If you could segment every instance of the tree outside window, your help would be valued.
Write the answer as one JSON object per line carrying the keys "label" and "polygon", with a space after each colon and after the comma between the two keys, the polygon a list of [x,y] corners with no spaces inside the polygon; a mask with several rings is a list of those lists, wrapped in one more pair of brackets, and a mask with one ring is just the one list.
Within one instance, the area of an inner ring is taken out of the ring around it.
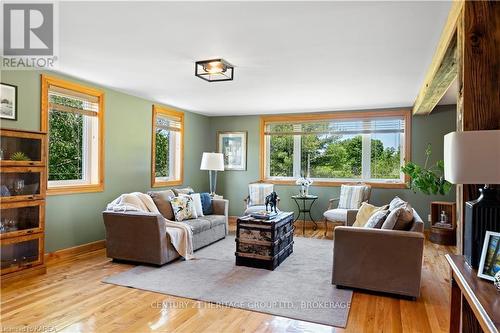
{"label": "tree outside window", "polygon": [[292,120],[289,121],[265,123],[264,134],[265,177],[269,180],[280,180],[293,179],[303,176],[326,181],[345,180],[351,180],[383,182],[403,182],[403,176],[400,169],[402,164],[405,144],[405,116],[388,117],[374,117],[354,119],[338,119],[300,122]]}

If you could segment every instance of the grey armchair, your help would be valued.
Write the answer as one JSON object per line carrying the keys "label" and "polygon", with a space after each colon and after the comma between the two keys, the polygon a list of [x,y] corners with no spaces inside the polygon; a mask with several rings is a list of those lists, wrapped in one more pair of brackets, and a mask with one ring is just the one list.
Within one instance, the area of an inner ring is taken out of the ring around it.
{"label": "grey armchair", "polygon": [[[327,222],[339,223],[343,225],[352,225],[354,222],[359,209],[359,207],[350,209],[338,208],[338,204],[340,200],[340,198],[329,199],[329,204],[327,210],[323,213],[324,218],[325,228],[324,235],[327,236]],[[360,183],[345,184],[351,186],[364,186],[362,202],[368,202],[370,197],[371,191],[371,186],[366,184]]]}
{"label": "grey armchair", "polygon": [[340,287],[347,287],[401,295],[415,299],[420,293],[421,276],[424,242],[424,224],[417,212],[413,211],[413,221],[409,231],[352,227],[350,223],[346,226],[335,227],[333,262],[332,283]]}

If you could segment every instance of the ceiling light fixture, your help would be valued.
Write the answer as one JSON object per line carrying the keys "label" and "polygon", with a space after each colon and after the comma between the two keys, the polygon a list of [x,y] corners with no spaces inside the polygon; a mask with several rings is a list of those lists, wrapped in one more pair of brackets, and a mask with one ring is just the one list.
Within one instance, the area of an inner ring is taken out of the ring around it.
{"label": "ceiling light fixture", "polygon": [[221,58],[217,59],[214,59],[198,61],[195,64],[195,76],[207,81],[211,82],[224,81],[228,81],[233,80],[234,72],[234,66],[228,62]]}

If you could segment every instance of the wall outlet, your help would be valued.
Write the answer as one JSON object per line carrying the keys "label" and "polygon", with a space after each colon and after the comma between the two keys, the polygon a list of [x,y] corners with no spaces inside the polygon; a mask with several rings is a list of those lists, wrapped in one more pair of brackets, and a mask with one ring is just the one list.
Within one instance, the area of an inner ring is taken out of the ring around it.
{"label": "wall outlet", "polygon": [[432,221],[431,214],[428,214],[428,222],[431,223]]}

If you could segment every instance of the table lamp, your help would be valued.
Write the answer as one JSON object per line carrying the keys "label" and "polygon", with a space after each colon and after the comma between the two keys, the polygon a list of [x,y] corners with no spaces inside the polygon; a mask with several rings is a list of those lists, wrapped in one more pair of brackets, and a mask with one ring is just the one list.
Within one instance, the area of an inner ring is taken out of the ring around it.
{"label": "table lamp", "polygon": [[480,191],[480,196],[475,200],[466,202],[464,228],[464,254],[466,262],[473,268],[478,268],[486,231],[493,231],[500,232],[500,204],[499,191],[489,185],[494,184],[500,184],[500,130],[486,130],[482,131],[473,131],[453,132],[444,136],[444,176],[447,181],[456,184],[485,184]]}
{"label": "table lamp", "polygon": [[200,170],[208,170],[209,172],[210,192],[211,196],[215,196],[217,177],[217,171],[224,171],[224,158],[222,153],[214,153],[204,152],[202,156],[201,167],[200,165]]}

